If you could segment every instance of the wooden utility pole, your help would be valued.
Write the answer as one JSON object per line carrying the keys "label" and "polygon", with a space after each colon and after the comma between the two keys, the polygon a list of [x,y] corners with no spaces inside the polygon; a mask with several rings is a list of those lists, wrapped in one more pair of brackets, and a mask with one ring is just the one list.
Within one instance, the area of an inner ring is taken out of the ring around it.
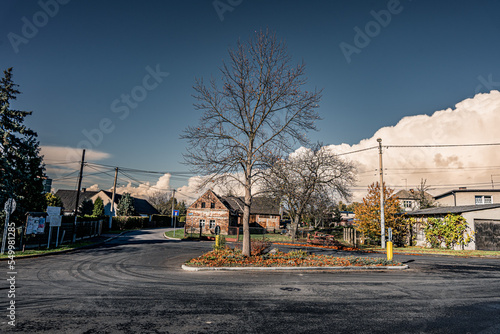
{"label": "wooden utility pole", "polygon": [[378,137],[377,141],[379,144],[379,159],[380,181],[380,210],[381,232],[381,249],[385,249],[386,245],[385,236],[385,223],[384,202],[384,187],[383,176],[382,145],[382,139]]}
{"label": "wooden utility pole", "polygon": [[113,213],[116,217],[116,213],[114,207],[115,196],[117,183],[118,169],[118,167],[115,168],[115,173],[113,190],[111,202],[110,214],[109,223],[109,229],[113,228],[112,227],[112,221]]}
{"label": "wooden utility pole", "polygon": [[78,213],[78,209],[79,205],[78,204],[80,195],[81,185],[83,173],[85,154],[85,149],[83,149],[79,176],[78,187],[76,196],[75,211],[74,229],[73,238],[73,242],[77,241],[76,240],[77,222]]}

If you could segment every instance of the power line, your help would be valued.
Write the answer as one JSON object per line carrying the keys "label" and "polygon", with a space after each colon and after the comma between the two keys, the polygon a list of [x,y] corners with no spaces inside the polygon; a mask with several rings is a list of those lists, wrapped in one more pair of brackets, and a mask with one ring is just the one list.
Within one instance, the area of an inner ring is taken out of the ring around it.
{"label": "power line", "polygon": [[476,144],[442,144],[414,145],[384,145],[385,148],[427,148],[458,147],[471,147],[492,146],[500,146],[500,143],[478,143]]}

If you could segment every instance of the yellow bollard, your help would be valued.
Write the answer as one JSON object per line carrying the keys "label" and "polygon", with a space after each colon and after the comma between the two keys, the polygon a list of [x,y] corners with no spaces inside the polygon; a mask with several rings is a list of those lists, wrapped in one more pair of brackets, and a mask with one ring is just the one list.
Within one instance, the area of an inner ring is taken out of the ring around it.
{"label": "yellow bollard", "polygon": [[386,244],[387,252],[387,259],[388,261],[392,261],[393,257],[393,243],[390,241],[389,240]]}
{"label": "yellow bollard", "polygon": [[216,249],[219,249],[220,247],[220,235],[216,235],[215,242]]}

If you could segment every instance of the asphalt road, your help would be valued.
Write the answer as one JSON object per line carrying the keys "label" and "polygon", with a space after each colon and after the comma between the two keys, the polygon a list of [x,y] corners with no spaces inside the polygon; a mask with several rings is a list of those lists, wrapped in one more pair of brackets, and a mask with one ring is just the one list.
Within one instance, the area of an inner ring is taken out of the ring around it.
{"label": "asphalt road", "polygon": [[[16,261],[15,304],[16,327],[8,326],[9,283],[3,279],[0,288],[1,332],[46,333],[393,333],[500,333],[500,259],[490,259],[417,256],[396,256],[397,260],[408,263],[411,269],[405,271],[293,272],[187,272],[180,269],[183,262],[211,248],[211,243],[167,241],[161,236],[165,229],[156,229],[129,233],[99,247],[60,255],[20,260]],[[0,266],[7,276],[7,262],[0,262]]]}

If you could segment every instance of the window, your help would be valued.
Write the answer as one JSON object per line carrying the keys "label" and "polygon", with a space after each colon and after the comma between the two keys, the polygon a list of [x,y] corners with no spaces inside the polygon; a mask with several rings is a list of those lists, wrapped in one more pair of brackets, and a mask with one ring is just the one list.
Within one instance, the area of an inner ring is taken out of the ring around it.
{"label": "window", "polygon": [[201,202],[201,208],[205,208],[205,202]]}
{"label": "window", "polygon": [[211,203],[210,204],[210,208],[213,209],[215,208],[215,203],[213,202]]}
{"label": "window", "polygon": [[199,221],[199,224],[200,228],[204,228],[205,226],[205,220],[203,219]]}
{"label": "window", "polygon": [[485,204],[492,204],[492,198],[491,196],[487,196],[481,195],[479,196],[475,196],[475,203],[476,205]]}
{"label": "window", "polygon": [[209,223],[209,228],[211,229],[215,228],[215,220],[210,220]]}
{"label": "window", "polygon": [[403,207],[406,208],[411,208],[412,206],[412,201],[410,200],[404,200],[403,203]]}

